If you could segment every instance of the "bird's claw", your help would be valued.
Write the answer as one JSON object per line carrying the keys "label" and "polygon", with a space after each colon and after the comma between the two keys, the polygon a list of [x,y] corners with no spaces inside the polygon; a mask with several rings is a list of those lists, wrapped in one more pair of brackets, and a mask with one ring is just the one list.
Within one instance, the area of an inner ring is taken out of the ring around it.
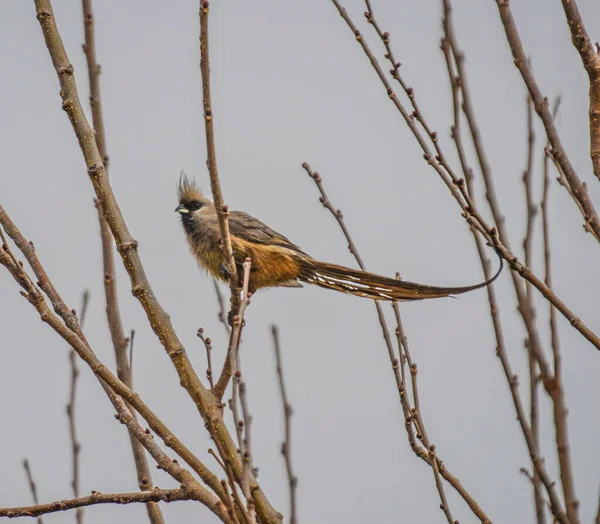
{"label": "bird's claw", "polygon": [[236,273],[231,271],[230,270],[224,262],[221,265],[220,270],[223,276],[227,279],[228,279],[233,275]]}

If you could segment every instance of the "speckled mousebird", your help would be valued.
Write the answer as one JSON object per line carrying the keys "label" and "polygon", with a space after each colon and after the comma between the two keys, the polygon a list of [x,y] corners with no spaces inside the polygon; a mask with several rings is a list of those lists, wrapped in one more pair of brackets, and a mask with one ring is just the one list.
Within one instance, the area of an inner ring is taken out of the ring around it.
{"label": "speckled mousebird", "polygon": [[[499,270],[492,278],[478,284],[461,287],[440,287],[418,284],[315,260],[285,237],[254,217],[239,211],[230,211],[228,221],[234,257],[240,279],[243,273],[242,264],[248,256],[251,260],[251,269],[249,279],[249,289],[252,293],[261,288],[278,287],[302,287],[302,282],[370,299],[389,301],[410,301],[445,297],[464,293],[490,285],[499,276],[503,266],[501,257]],[[225,270],[226,256],[219,242],[220,234],[216,209],[212,201],[205,196],[194,183],[182,176],[178,190],[179,204],[175,211],[180,213],[182,225],[191,250],[199,265],[217,279],[228,281],[228,276]]]}

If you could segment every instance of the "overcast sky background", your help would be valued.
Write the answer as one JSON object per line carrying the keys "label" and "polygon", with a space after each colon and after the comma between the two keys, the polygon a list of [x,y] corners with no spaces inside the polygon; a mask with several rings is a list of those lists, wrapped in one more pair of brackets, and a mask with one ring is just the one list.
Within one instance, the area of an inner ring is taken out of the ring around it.
{"label": "overcast sky background", "polygon": [[[389,276],[400,270],[406,280],[448,286],[472,284],[483,278],[476,251],[460,210],[435,172],[423,160],[421,150],[389,100],[357,43],[330,1],[214,1],[210,17],[213,107],[221,182],[226,203],[257,216],[319,259],[355,266],[336,223],[319,203],[317,190],[300,166],[306,160],[322,175],[331,200],[340,208],[369,269]],[[258,292],[248,311],[241,356],[253,415],[254,460],[260,470],[260,483],[275,506],[287,515],[288,494],[280,448],[283,426],[269,325],[279,324],[289,397],[293,404],[293,460],[298,478],[299,522],[444,522],[430,469],[409,449],[392,373],[372,302],[316,288]],[[223,356],[227,338],[217,319],[213,285],[191,258],[176,213],[176,184],[182,168],[208,190],[200,86],[198,2],[106,1],[95,3],[98,56],[113,189],[139,248],[150,281],[202,377],[206,366],[204,349],[195,335],[199,326],[213,339],[215,360]],[[51,278],[71,308],[78,308],[84,287],[92,292],[85,332],[99,356],[114,369],[114,358],[104,314],[100,242],[92,189],[74,133],[61,107],[59,87],[31,1],[5,0],[0,3],[0,148],[1,154],[0,202],[36,249]],[[531,466],[495,349],[485,290],[452,299],[403,305],[404,323],[419,372],[421,400],[428,433],[443,460],[495,522],[528,522],[533,518],[531,488],[518,468]],[[29,457],[43,503],[70,496],[71,457],[65,408],[69,386],[68,348],[38,317],[6,270],[0,271],[0,397],[2,405],[0,506],[31,504],[21,460]],[[509,52],[494,1],[455,1],[456,31],[465,53],[473,98],[513,248],[520,257],[525,210],[521,176],[525,161],[525,91]],[[587,77],[572,45],[559,0],[513,2],[514,14],[541,88],[548,97],[563,96],[559,127],[565,150],[598,203],[600,192],[589,161]],[[440,49],[440,1],[406,2],[374,0],[377,19],[390,36],[403,73],[450,158],[455,160],[449,135],[451,105],[445,66]],[[600,478],[599,353],[560,317],[573,463],[583,522],[590,522],[596,511]],[[149,326],[118,259],[121,307],[126,328],[136,328],[134,378],[136,390],[168,425],[218,473],[202,421],[178,381],[172,365]],[[82,363],[77,415],[81,444],[81,489],[108,493],[138,489],[128,439],[92,373]],[[565,191],[553,182],[550,201],[555,288],[559,296],[598,334],[598,245],[581,227],[582,218]],[[54,1],[55,14],[85,104],[88,95],[80,1]],[[508,351],[527,400],[524,333],[507,270],[497,284]],[[148,521],[143,505],[86,509],[86,523]],[[163,505],[167,522],[216,521],[208,511],[191,502]],[[551,477],[558,481],[549,404],[543,399],[543,451]],[[382,46],[364,20],[361,0],[343,1],[383,62]],[[600,36],[600,2],[579,0],[592,39]],[[447,491],[454,516],[462,523],[477,521],[449,486]],[[539,198],[543,138],[538,125],[535,186]],[[546,304],[538,301],[538,321],[546,342]],[[154,482],[161,487],[175,486],[170,478],[155,470]],[[75,514],[45,516],[46,523],[71,522]],[[538,233],[534,266],[541,276],[542,260]]]}

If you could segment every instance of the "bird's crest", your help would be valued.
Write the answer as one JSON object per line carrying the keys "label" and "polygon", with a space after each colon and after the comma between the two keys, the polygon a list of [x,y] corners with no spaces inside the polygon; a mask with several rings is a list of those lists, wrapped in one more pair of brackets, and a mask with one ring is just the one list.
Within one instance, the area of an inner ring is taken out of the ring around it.
{"label": "bird's crest", "polygon": [[204,198],[202,193],[198,187],[193,179],[192,180],[188,179],[184,172],[182,170],[180,177],[178,188],[178,197],[180,203],[184,202],[188,202],[196,200],[203,200]]}

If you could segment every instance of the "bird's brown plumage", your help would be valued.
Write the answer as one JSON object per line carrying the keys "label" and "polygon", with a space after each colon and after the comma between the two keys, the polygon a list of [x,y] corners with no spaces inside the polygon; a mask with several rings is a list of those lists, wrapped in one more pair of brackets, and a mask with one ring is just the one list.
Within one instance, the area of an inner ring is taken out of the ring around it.
{"label": "bird's brown plumage", "polygon": [[[242,276],[242,264],[248,256],[252,262],[248,288],[251,292],[268,287],[301,287],[301,282],[377,300],[406,301],[445,297],[463,293],[489,285],[497,278],[502,269],[502,258],[499,270],[491,279],[471,286],[457,287],[440,287],[424,285],[385,277],[371,273],[315,260],[288,239],[257,219],[243,212],[233,211],[229,213],[229,227],[234,255],[239,275]],[[219,229],[216,210],[213,203],[187,178],[182,177],[178,190],[179,204],[176,210],[181,214],[182,223],[191,251],[201,267],[220,280],[228,280],[224,270],[226,259],[219,242]]]}

